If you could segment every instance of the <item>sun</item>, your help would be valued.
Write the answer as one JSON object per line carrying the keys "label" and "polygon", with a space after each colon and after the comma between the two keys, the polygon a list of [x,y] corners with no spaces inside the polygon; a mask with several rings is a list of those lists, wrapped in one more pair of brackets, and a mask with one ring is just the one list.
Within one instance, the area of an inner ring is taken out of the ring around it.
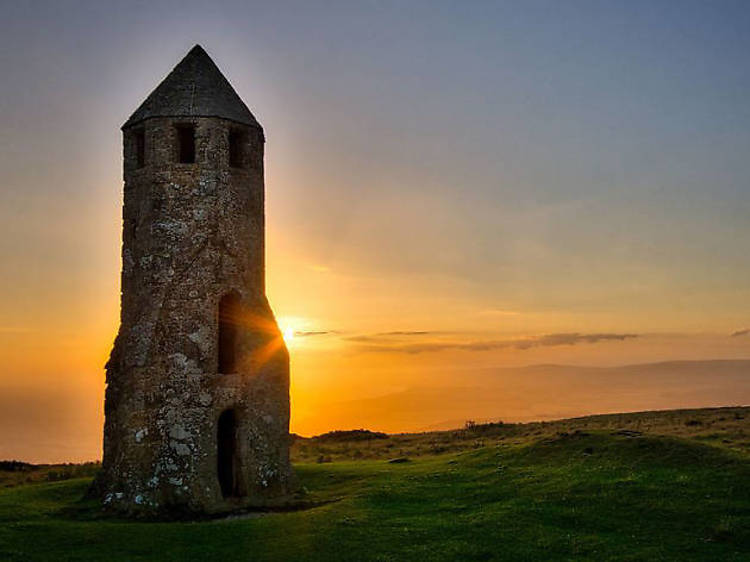
{"label": "sun", "polygon": [[283,329],[283,337],[284,341],[288,344],[292,342],[294,340],[295,330],[290,326],[288,326]]}
{"label": "sun", "polygon": [[311,329],[311,323],[309,319],[297,316],[279,316],[277,321],[283,340],[288,347],[295,347],[300,346],[303,340],[300,336],[304,334],[307,330]]}

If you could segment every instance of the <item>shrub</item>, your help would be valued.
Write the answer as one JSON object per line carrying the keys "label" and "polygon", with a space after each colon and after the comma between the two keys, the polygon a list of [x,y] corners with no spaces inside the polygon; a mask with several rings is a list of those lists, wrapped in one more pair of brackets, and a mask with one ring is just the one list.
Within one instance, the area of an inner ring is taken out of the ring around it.
{"label": "shrub", "polygon": [[354,430],[337,430],[325,433],[314,438],[323,441],[366,441],[378,439],[385,439],[389,438],[388,434],[380,432],[375,432],[363,429],[358,429]]}

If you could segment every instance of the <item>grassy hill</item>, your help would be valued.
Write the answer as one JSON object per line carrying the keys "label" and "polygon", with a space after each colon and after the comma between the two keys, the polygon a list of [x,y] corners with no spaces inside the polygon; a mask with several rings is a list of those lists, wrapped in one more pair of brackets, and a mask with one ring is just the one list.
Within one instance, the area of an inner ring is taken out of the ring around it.
{"label": "grassy hill", "polygon": [[597,415],[552,421],[524,423],[504,423],[500,422],[477,424],[468,420],[463,429],[387,435],[359,430],[333,432],[312,438],[296,437],[292,447],[292,456],[295,461],[310,462],[323,462],[343,460],[386,459],[396,456],[418,456],[462,451],[497,445],[522,445],[579,431],[627,431],[659,436],[670,436],[688,438],[750,455],[750,407],[726,407],[720,408],[686,409]]}
{"label": "grassy hill", "polygon": [[[0,560],[412,560],[750,560],[750,464],[746,433],[750,409],[736,408],[681,412],[663,412],[584,418],[545,424],[470,426],[463,431],[405,436],[369,436],[363,432],[348,432],[295,442],[295,457],[319,455],[313,462],[296,462],[296,469],[310,501],[320,506],[295,512],[259,514],[204,522],[132,522],[101,517],[95,504],[81,500],[90,479],[76,477],[58,482],[24,483],[7,478],[0,494]],[[370,460],[322,462],[316,447],[328,447],[328,454],[338,460],[370,445]],[[442,438],[440,454],[432,454],[426,447]],[[680,436],[667,435],[669,426]],[[398,455],[403,462],[388,462]]]}

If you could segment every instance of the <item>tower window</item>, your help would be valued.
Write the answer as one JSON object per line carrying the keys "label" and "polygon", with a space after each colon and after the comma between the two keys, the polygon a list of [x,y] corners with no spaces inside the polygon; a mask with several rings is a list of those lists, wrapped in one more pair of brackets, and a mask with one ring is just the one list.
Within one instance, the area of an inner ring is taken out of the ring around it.
{"label": "tower window", "polygon": [[237,352],[241,310],[240,296],[235,292],[231,292],[221,298],[219,305],[218,350],[218,372],[222,374],[228,374],[236,372],[237,368]]}
{"label": "tower window", "polygon": [[195,126],[191,125],[178,125],[176,128],[177,132],[178,148],[178,163],[195,163]]}
{"label": "tower window", "polygon": [[240,168],[244,168],[244,148],[246,140],[245,134],[240,131],[234,130],[229,132],[229,163],[230,167]]}
{"label": "tower window", "polygon": [[136,168],[142,168],[145,164],[145,132],[142,128],[138,130],[134,131],[135,157],[136,163]]}

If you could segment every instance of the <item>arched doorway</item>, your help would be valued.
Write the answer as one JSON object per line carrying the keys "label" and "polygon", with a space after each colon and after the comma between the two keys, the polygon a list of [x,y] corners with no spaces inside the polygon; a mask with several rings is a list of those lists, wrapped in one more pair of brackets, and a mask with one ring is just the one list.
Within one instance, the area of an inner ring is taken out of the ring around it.
{"label": "arched doorway", "polygon": [[235,410],[227,409],[219,417],[217,426],[217,473],[223,498],[245,496],[244,486],[242,482],[241,465],[238,444],[238,425]]}

